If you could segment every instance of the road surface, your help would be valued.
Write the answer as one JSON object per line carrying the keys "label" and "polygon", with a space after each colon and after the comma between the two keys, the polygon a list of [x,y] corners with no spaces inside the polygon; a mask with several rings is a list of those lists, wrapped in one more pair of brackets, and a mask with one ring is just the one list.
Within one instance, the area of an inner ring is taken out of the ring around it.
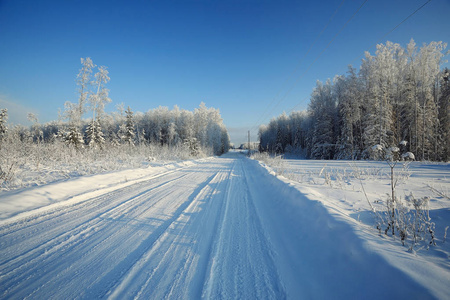
{"label": "road surface", "polygon": [[268,173],[255,162],[237,153],[231,153],[225,156],[204,161],[192,166],[166,171],[149,179],[78,202],[59,206],[4,223],[0,227],[0,298],[59,299],[94,299],[99,298],[122,299],[238,299],[359,298],[369,295],[373,297],[430,297],[429,292],[367,249],[347,224],[332,219],[321,204],[309,200],[295,190]]}

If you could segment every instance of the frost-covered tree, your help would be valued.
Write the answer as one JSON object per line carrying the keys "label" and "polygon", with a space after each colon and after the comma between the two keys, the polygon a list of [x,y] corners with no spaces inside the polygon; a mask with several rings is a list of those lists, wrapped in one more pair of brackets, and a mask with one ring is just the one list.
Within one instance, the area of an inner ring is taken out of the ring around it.
{"label": "frost-covered tree", "polygon": [[331,83],[328,79],[324,86],[321,82],[317,82],[316,88],[314,89],[308,109],[310,116],[313,120],[312,144],[311,149],[311,157],[318,159],[332,159],[334,155],[336,141],[335,128],[335,122],[337,119],[337,115],[336,104],[332,95]]}
{"label": "frost-covered tree", "polygon": [[289,117],[290,127],[291,141],[292,151],[295,152],[302,152],[302,150],[306,148],[306,129],[304,125],[305,121],[308,117],[306,112],[292,112]]}
{"label": "frost-covered tree", "polygon": [[209,112],[204,102],[201,102],[199,106],[199,107],[194,110],[194,129],[196,133],[196,137],[200,144],[202,145],[206,145],[207,141],[207,136],[208,116]]}
{"label": "frost-covered tree", "polygon": [[172,121],[171,121],[168,128],[168,142],[169,146],[173,146],[178,144],[179,140],[179,136],[178,135],[176,126],[174,122]]}
{"label": "frost-covered tree", "polygon": [[86,138],[88,145],[91,149],[103,149],[105,142],[104,136],[99,123],[97,120],[91,120],[86,129]]}
{"label": "frost-covered tree", "polygon": [[1,109],[0,112],[0,146],[1,148],[1,143],[5,136],[8,130],[6,123],[8,118],[7,109]]}
{"label": "frost-covered tree", "polygon": [[335,81],[335,94],[338,94],[337,100],[338,104],[339,132],[337,151],[336,158],[343,159],[347,159],[360,158],[363,150],[362,139],[362,115],[363,115],[361,98],[362,98],[361,84],[355,70],[350,66],[347,77],[340,76]]}
{"label": "frost-covered tree", "polygon": [[77,126],[69,126],[68,130],[61,136],[61,133],[59,134],[63,141],[69,146],[73,146],[76,150],[81,150],[84,146],[84,140],[82,135]]}
{"label": "frost-covered tree", "polygon": [[83,136],[80,130],[80,124],[81,120],[79,120],[79,105],[68,101],[64,104],[65,108],[64,116],[68,121],[68,128],[64,128],[59,131],[58,135],[63,142],[68,146],[72,146],[79,151],[82,147],[83,149],[84,141]]}
{"label": "frost-covered tree", "polygon": [[93,148],[102,148],[104,143],[104,136],[100,124],[100,120],[103,113],[105,105],[111,101],[108,95],[109,91],[105,86],[110,79],[108,73],[107,68],[103,66],[98,68],[98,72],[94,75],[95,79],[92,84],[96,86],[96,92],[90,95],[89,99],[90,105],[92,112],[92,120],[89,124],[86,130],[86,138],[89,146]]}
{"label": "frost-covered tree", "polygon": [[109,97],[109,90],[105,87],[106,83],[110,80],[108,73],[107,68],[103,66],[98,68],[98,72],[94,75],[95,79],[92,83],[96,88],[96,92],[90,95],[89,99],[90,105],[93,115],[92,120],[96,120],[100,119],[102,114],[103,114],[105,105],[112,101]]}
{"label": "frost-covered tree", "polygon": [[120,137],[123,142],[129,145],[134,145],[135,133],[135,124],[133,118],[133,113],[130,107],[128,106],[126,111],[125,112],[126,116],[125,118],[125,122],[121,127],[121,133]]}
{"label": "frost-covered tree", "polygon": [[445,68],[441,74],[439,78],[439,86],[440,90],[439,95],[439,112],[438,116],[439,120],[439,133],[441,134],[442,148],[442,152],[440,155],[439,159],[445,161],[450,161],[450,81],[450,72],[448,68]]}
{"label": "frost-covered tree", "polygon": [[[302,136],[303,143],[308,150],[309,157],[346,159],[368,157],[375,153],[372,149],[376,145],[388,150],[402,141],[408,142],[408,149],[419,159],[446,160],[449,154],[449,128],[448,71],[439,71],[444,60],[446,44],[441,42],[432,42],[419,48],[412,39],[405,49],[398,44],[388,42],[378,45],[374,55],[366,52],[359,71],[350,68],[346,76],[336,76],[332,84],[319,85],[313,90],[308,111],[309,116],[300,122],[293,122],[291,113],[289,126],[284,125],[283,115],[270,121],[268,125],[261,126],[259,133],[261,150],[270,151],[286,151],[287,143],[283,141],[283,133],[287,130],[291,135],[290,144],[298,146],[299,136]],[[332,106],[337,104],[336,115]]]}
{"label": "frost-covered tree", "polygon": [[370,150],[373,145],[377,144],[386,147],[392,144],[392,130],[393,121],[392,94],[395,72],[394,57],[398,48],[397,44],[388,43],[387,45],[377,45],[377,51],[375,57],[366,52],[366,57],[363,61],[362,68],[363,79],[365,90],[364,98],[365,108],[367,115],[363,123],[364,131],[364,145],[366,151]]}
{"label": "frost-covered tree", "polygon": [[43,140],[43,132],[39,124],[39,122],[36,114],[32,113],[28,113],[27,118],[32,124],[30,132],[30,141],[35,141],[38,143],[42,142]]}
{"label": "frost-covered tree", "polygon": [[288,117],[285,113],[271,120],[268,125],[261,125],[258,132],[260,142],[259,147],[259,151],[268,151],[272,153],[278,153],[287,152],[301,154],[303,153],[307,146],[308,124],[309,117],[307,112],[292,112]]}
{"label": "frost-covered tree", "polygon": [[[136,123],[139,135],[143,137],[147,143],[165,145],[172,147],[183,144],[196,145],[194,148],[199,152],[204,152],[204,154],[211,152],[217,155],[223,154],[222,149],[226,149],[225,152],[229,149],[229,137],[218,109],[208,108],[203,102],[198,109],[193,112],[179,109],[176,105],[172,111],[165,107],[160,107],[147,111]],[[146,133],[143,136],[142,131]]]}
{"label": "frost-covered tree", "polygon": [[434,89],[436,81],[440,73],[440,66],[444,55],[443,52],[447,45],[441,42],[432,42],[427,45],[423,45],[417,58],[417,66],[419,71],[417,76],[419,89],[418,87],[417,91],[420,108],[420,118],[418,121],[421,125],[421,138],[418,139],[421,141],[421,151],[415,153],[420,155],[421,159],[433,159],[433,152],[437,150],[437,143],[439,142],[438,133],[439,124],[438,123],[438,101],[435,96]]}
{"label": "frost-covered tree", "polygon": [[92,71],[95,66],[92,61],[90,57],[84,58],[86,59],[81,58],[82,67],[79,72],[77,76],[77,84],[79,87],[79,91],[80,95],[77,109],[75,110],[76,114],[73,117],[74,126],[81,126],[81,121],[82,117],[85,112],[85,106],[87,101],[89,97],[91,81],[91,77]]}

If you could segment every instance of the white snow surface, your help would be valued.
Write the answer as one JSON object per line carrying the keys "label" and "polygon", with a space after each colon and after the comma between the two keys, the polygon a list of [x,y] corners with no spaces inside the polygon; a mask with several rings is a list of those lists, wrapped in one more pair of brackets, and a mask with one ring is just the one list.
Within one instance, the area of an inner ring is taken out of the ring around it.
{"label": "white snow surface", "polygon": [[[293,180],[275,174],[272,168],[236,152],[231,152],[224,156],[145,169],[130,170],[78,178],[17,191],[0,193],[0,298],[55,299],[94,299],[98,298],[121,299],[341,299],[450,299],[450,284],[449,241],[428,251],[409,252],[397,241],[379,235],[373,227],[361,193],[351,181],[343,188],[318,182],[323,176],[323,162],[288,160],[286,169],[303,180]],[[448,189],[449,170],[447,165],[419,165],[420,172],[444,180],[438,183]],[[432,204],[442,206],[436,226],[449,223],[449,202],[439,197]],[[368,184],[369,196],[376,194]],[[374,179],[386,188],[384,180]]]}

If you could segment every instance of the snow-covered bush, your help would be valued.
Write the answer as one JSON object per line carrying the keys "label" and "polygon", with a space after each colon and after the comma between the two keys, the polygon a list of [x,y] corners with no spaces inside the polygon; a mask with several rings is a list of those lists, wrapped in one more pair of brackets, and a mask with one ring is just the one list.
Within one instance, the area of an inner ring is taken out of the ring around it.
{"label": "snow-covered bush", "polygon": [[[404,246],[408,239],[411,239],[410,251],[414,249],[418,242],[425,240],[425,235],[429,233],[430,239],[429,245],[435,245],[434,225],[429,215],[429,197],[423,197],[419,199],[414,197],[412,193],[403,200],[396,192],[397,185],[401,182],[406,183],[410,175],[409,166],[410,161],[414,160],[414,154],[410,152],[401,153],[401,149],[405,150],[407,145],[406,141],[402,141],[398,147],[394,147],[385,148],[380,145],[376,145],[371,149],[378,154],[380,158],[386,161],[390,169],[389,180],[390,178],[390,187],[391,191],[387,195],[385,203],[385,211],[381,214],[376,211],[377,228],[381,231],[381,226],[385,226],[384,230],[385,234],[391,233],[392,236],[398,235]],[[401,169],[396,168],[397,163],[401,160],[403,160]]]}
{"label": "snow-covered bush", "polygon": [[414,161],[415,159],[415,157],[413,153],[411,152],[406,152],[401,155],[401,156],[403,160],[408,161]]}
{"label": "snow-covered bush", "polygon": [[258,152],[254,151],[256,152],[250,152],[250,158],[262,162],[273,169],[276,174],[282,176],[291,180],[300,181],[299,179],[299,175],[288,171],[287,165],[282,155],[276,155],[270,154],[266,152]]}
{"label": "snow-covered bush", "polygon": [[[391,228],[394,227],[403,245],[410,243],[409,250],[413,251],[416,246],[420,245],[421,242],[425,242],[427,248],[431,245],[436,245],[435,230],[435,225],[431,220],[429,213],[429,204],[430,198],[428,197],[416,198],[412,193],[404,199],[397,197],[394,201],[390,201],[388,194],[388,199],[392,206],[388,208],[385,212],[377,215],[379,224],[386,226],[385,230],[385,234],[389,233]],[[394,222],[392,222],[392,211],[394,214]]]}
{"label": "snow-covered bush", "polygon": [[115,145],[105,141],[105,147],[101,150],[87,147],[78,149],[56,139],[51,143],[33,143],[26,139],[22,140],[14,138],[18,136],[16,130],[10,130],[11,135],[3,142],[0,151],[0,190],[9,190],[43,184],[73,177],[84,175],[96,174],[111,171],[133,168],[143,168],[169,161],[176,161],[194,158],[188,150],[181,146],[170,147],[165,145],[140,144],[130,148],[127,144]]}

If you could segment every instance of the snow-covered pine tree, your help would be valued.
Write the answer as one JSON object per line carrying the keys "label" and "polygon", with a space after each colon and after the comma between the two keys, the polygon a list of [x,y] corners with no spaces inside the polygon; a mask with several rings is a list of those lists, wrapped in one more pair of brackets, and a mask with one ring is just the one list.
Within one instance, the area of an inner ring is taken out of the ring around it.
{"label": "snow-covered pine tree", "polygon": [[68,146],[72,146],[77,150],[84,148],[84,142],[83,137],[77,126],[73,125],[72,126],[71,125],[66,133],[62,135],[63,140]]}
{"label": "snow-covered pine tree", "polygon": [[63,129],[65,128],[60,128],[58,136],[60,137],[65,144],[69,146],[73,146],[77,150],[82,149],[84,144],[84,140],[80,130],[80,124],[81,120],[79,118],[79,105],[67,101],[64,105],[65,107],[64,116],[69,122],[68,130]]}
{"label": "snow-covered pine tree", "polygon": [[91,149],[103,149],[105,142],[104,136],[99,123],[97,120],[92,120],[88,125],[86,129],[86,138],[88,145]]}
{"label": "snow-covered pine tree", "polygon": [[130,107],[128,106],[126,111],[125,112],[126,116],[125,118],[125,122],[123,125],[122,129],[122,133],[120,137],[122,141],[130,145],[134,146],[135,132],[135,124],[133,118],[133,113]]}

